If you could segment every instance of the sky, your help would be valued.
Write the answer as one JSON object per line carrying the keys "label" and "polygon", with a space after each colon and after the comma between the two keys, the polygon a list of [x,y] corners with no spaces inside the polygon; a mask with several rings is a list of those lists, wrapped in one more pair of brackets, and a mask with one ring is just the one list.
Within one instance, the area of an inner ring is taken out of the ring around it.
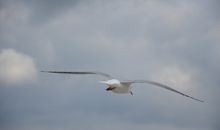
{"label": "sky", "polygon": [[[7,130],[82,130],[86,129],[95,130],[131,130],[135,129],[144,130],[148,129],[153,130],[220,130],[220,105],[219,101],[220,87],[220,21],[219,8],[220,4],[218,0],[184,0],[180,1],[170,0],[113,0],[109,1],[103,0],[26,0],[2,0],[0,6],[0,130]],[[107,73],[116,78],[124,80],[135,79],[146,79],[156,81],[171,86],[175,89],[205,101],[201,103],[182,96],[164,89],[145,84],[134,84],[132,90],[134,95],[125,94],[120,95],[105,91],[106,87],[98,82],[102,77],[89,75],[85,76],[49,74],[39,72],[43,70],[82,71],[98,71]]]}

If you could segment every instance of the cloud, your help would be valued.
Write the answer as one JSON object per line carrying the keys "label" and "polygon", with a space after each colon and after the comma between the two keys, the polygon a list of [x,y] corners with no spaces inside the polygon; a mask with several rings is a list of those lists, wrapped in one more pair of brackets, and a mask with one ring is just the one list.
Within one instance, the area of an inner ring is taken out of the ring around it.
{"label": "cloud", "polygon": [[[103,1],[98,0],[90,1],[66,0],[62,1],[40,0],[36,1],[32,0],[9,0],[1,1],[0,8],[0,22],[1,26],[0,35],[1,48],[14,48],[12,49],[2,49],[1,54],[1,59],[8,59],[0,63],[1,73],[0,83],[17,83],[30,81],[36,79],[36,70],[32,58],[19,52],[33,56],[37,61],[35,65],[41,69],[68,70],[96,70],[106,72],[117,78],[128,79],[151,79],[171,86],[181,91],[206,101],[202,104],[168,91],[145,84],[134,84],[134,96],[107,93],[104,87],[96,82],[92,76],[52,75],[43,73],[32,87],[12,88],[0,87],[0,103],[4,105],[0,109],[0,115],[7,117],[0,121],[8,130],[12,126],[14,130],[25,129],[55,129],[54,127],[61,129],[157,129],[203,129],[211,130],[213,125],[219,130],[219,87],[220,67],[219,24],[219,8],[216,0],[206,1],[178,1],[170,0],[165,2],[160,0],[155,1],[149,0],[145,1],[141,0]],[[8,72],[13,71],[9,67],[23,72],[17,76]],[[34,68],[35,72],[28,72],[28,64]]]}
{"label": "cloud", "polygon": [[19,83],[29,81],[33,81],[36,77],[36,68],[32,58],[30,56],[17,52],[13,49],[3,49],[0,54],[0,82],[3,83]]}
{"label": "cloud", "polygon": [[152,79],[157,79],[159,81],[164,83],[169,84],[177,89],[181,90],[185,90],[190,88],[187,88],[192,86],[190,84],[194,83],[191,81],[192,77],[192,76],[191,72],[188,72],[182,68],[178,66],[174,66],[170,65],[168,66],[162,66],[158,68],[156,73],[152,77],[154,78]]}

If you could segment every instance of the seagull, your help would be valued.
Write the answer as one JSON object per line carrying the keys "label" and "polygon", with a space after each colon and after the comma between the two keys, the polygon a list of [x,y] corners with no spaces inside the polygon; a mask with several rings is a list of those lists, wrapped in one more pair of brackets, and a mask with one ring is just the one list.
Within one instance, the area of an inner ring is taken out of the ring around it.
{"label": "seagull", "polygon": [[63,74],[67,74],[84,75],[98,75],[103,77],[107,79],[108,80],[103,80],[99,82],[107,85],[106,91],[109,91],[120,94],[129,94],[133,95],[133,92],[131,90],[132,87],[131,86],[132,84],[139,83],[151,84],[151,85],[163,88],[179,94],[183,96],[187,97],[200,102],[204,102],[204,101],[193,97],[176,90],[171,87],[168,86],[160,83],[158,82],[147,80],[130,80],[122,81],[114,78],[108,74],[102,72],[88,71],[40,71],[43,72],[50,73]]}

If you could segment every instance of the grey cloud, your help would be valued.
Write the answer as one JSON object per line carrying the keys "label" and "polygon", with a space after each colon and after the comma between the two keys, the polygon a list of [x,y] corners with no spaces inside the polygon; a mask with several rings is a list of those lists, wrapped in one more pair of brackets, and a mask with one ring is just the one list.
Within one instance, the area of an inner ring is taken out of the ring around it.
{"label": "grey cloud", "polygon": [[74,8],[74,6],[80,1],[76,0],[67,0],[61,1],[57,0],[53,1],[49,0],[41,0],[39,1],[34,0],[30,1],[27,1],[29,8],[31,8],[33,12],[32,11],[31,18],[31,22],[35,24],[44,23],[48,21],[46,20],[49,20],[54,17],[58,16],[63,13],[70,8]]}
{"label": "grey cloud", "polygon": [[58,16],[63,13],[70,8],[74,8],[75,4],[76,6],[78,2],[78,0],[65,0],[61,1],[57,0],[52,1],[50,0],[20,0],[18,1],[14,0],[10,0],[8,1],[3,1],[1,5],[3,5],[3,7],[16,6],[23,6],[29,10],[30,11],[29,18],[29,22],[32,24],[42,24],[46,22],[54,17]]}

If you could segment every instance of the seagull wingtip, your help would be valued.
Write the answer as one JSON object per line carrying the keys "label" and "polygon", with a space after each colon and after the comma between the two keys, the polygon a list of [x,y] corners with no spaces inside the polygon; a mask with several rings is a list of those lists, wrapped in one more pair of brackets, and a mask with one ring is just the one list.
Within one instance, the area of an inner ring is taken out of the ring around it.
{"label": "seagull wingtip", "polygon": [[40,72],[49,72],[47,71],[41,70]]}

